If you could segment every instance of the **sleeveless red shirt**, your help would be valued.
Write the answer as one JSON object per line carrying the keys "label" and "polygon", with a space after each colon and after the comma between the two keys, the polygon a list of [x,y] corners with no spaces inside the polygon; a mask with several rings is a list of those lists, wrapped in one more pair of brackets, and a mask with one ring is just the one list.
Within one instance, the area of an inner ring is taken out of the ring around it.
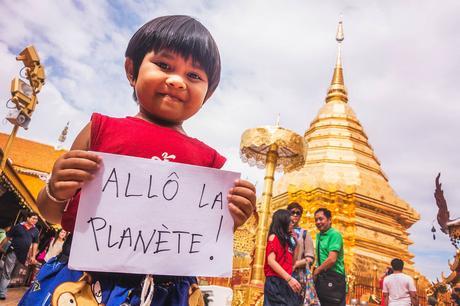
{"label": "sleeveless red shirt", "polygon": [[293,252],[287,244],[284,248],[276,235],[272,241],[267,241],[265,258],[264,269],[265,277],[272,276],[282,277],[276,273],[268,264],[268,255],[271,253],[275,253],[275,259],[284,270],[290,275],[292,274],[293,264]]}
{"label": "sleeveless red shirt", "polygon": [[[220,169],[224,164],[226,159],[215,150],[198,140],[187,136],[169,128],[159,126],[136,117],[114,118],[95,113],[91,116],[91,139],[90,150],[93,151],[110,153],[137,157],[158,159],[181,163]],[[73,232],[80,195],[79,191],[74,198],[70,201],[68,206],[62,217],[61,222],[62,227],[67,231]]]}

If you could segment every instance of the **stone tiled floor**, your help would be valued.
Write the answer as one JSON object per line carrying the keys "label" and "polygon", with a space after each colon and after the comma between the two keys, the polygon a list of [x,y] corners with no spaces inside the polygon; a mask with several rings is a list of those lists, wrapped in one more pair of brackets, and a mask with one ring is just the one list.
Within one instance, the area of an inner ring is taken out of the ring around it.
{"label": "stone tiled floor", "polygon": [[9,288],[8,291],[7,299],[5,300],[0,300],[0,305],[5,306],[16,306],[19,301],[27,289],[27,287],[20,287],[16,288]]}

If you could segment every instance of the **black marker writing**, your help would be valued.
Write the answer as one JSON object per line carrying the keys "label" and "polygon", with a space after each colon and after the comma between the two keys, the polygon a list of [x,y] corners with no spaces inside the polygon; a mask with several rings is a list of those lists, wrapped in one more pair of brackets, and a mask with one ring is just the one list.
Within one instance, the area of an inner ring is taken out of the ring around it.
{"label": "black marker writing", "polygon": [[125,191],[125,197],[130,197],[134,196],[139,197],[143,195],[141,194],[128,194],[128,190],[130,185],[131,177],[131,173],[128,173],[128,177],[126,186]]}
{"label": "black marker writing", "polygon": [[[163,223],[160,229],[150,228],[134,229],[131,227],[118,227],[111,224],[105,219],[101,217],[92,217],[86,222],[91,224],[96,249],[98,252],[104,249],[130,249],[134,252],[138,252],[154,254],[172,252],[179,254],[186,253],[199,253],[202,240],[203,234],[180,230],[171,230]],[[221,232],[219,228],[217,236]]]}
{"label": "black marker writing", "polygon": [[212,207],[213,210],[215,208],[213,207],[217,204],[215,203],[220,203],[220,208],[222,211],[223,207],[222,192],[219,192],[215,197]]}
{"label": "black marker writing", "polygon": [[[91,223],[91,224],[93,231],[94,238],[96,247],[96,250],[99,251],[99,247],[97,237],[96,232],[101,230],[106,227],[107,222],[102,218],[96,217],[94,218],[90,218],[87,223]],[[96,220],[101,220],[103,221],[103,225],[100,227],[96,229],[94,225],[94,221]]]}
{"label": "black marker writing", "polygon": [[[169,179],[165,184],[163,187],[163,196],[166,200],[171,201],[177,195],[179,188],[179,184],[177,180],[175,179]],[[174,172],[167,177],[169,178],[174,175],[175,175],[177,179],[179,178],[175,172]],[[169,190],[168,192],[166,191]]]}
{"label": "black marker writing", "polygon": [[203,184],[203,186],[201,194],[199,203],[198,207],[201,208],[206,206],[210,204],[209,203],[203,204],[202,203],[203,196],[206,186],[206,184]]}
{"label": "black marker writing", "polygon": [[[109,182],[110,183],[115,183],[116,189],[116,195],[117,199],[119,197],[118,186],[118,180],[115,167],[113,168],[110,174],[108,179],[104,185],[102,192],[104,192]],[[114,176],[114,179],[112,179],[112,176]]]}

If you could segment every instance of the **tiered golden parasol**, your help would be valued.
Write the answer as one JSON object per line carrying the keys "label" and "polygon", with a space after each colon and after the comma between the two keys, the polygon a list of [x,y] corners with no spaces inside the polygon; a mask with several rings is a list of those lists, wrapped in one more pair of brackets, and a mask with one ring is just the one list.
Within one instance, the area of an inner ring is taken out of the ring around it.
{"label": "tiered golden parasol", "polygon": [[250,165],[265,169],[264,187],[260,207],[258,207],[259,220],[256,237],[256,244],[251,276],[251,285],[263,287],[263,268],[269,220],[272,213],[270,203],[271,203],[274,177],[275,170],[282,171],[290,171],[304,164],[306,152],[306,145],[303,137],[290,130],[281,127],[277,124],[276,126],[265,126],[249,129],[243,133],[240,146],[240,151],[242,160]]}

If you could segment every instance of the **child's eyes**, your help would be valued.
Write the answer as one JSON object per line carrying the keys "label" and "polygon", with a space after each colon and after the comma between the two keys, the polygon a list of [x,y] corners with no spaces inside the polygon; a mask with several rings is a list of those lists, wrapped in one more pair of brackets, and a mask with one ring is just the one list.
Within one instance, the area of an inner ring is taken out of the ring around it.
{"label": "child's eyes", "polygon": [[193,79],[198,80],[202,80],[201,76],[196,73],[189,73],[188,76]]}
{"label": "child's eyes", "polygon": [[155,63],[159,68],[167,70],[170,69],[170,66],[167,64],[163,62],[155,62]]}
{"label": "child's eyes", "polygon": [[[168,64],[164,62],[158,61],[153,63],[158,66],[160,69],[168,71],[172,71],[174,69]],[[190,72],[186,74],[190,79],[197,80],[204,80],[204,78],[198,73],[194,72]]]}

